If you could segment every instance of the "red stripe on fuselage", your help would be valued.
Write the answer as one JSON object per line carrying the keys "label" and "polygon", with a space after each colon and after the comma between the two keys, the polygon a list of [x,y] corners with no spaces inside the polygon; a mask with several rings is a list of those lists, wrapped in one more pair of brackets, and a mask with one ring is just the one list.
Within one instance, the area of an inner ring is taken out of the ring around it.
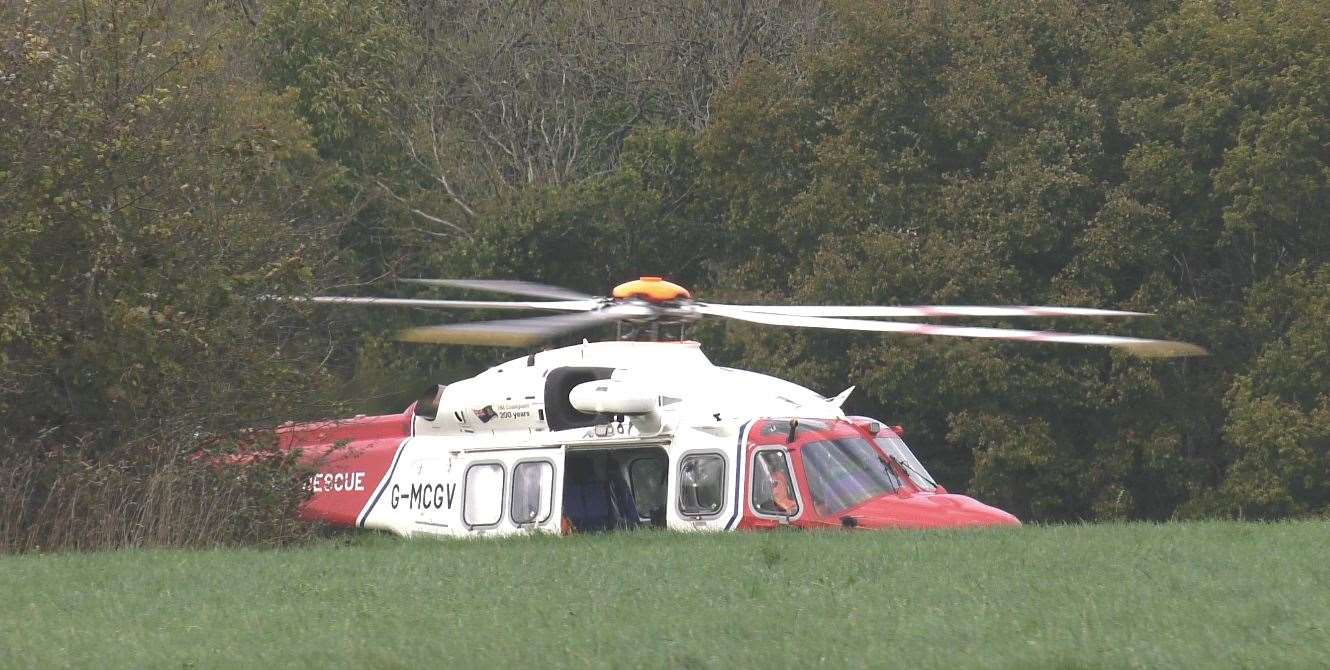
{"label": "red stripe on fuselage", "polygon": [[306,520],[321,520],[340,526],[355,527],[360,514],[386,475],[396,454],[410,434],[413,415],[412,407],[400,414],[284,426],[278,429],[278,445],[284,449],[300,449],[302,463],[312,466],[315,472],[306,483],[313,494],[301,509],[300,518]]}

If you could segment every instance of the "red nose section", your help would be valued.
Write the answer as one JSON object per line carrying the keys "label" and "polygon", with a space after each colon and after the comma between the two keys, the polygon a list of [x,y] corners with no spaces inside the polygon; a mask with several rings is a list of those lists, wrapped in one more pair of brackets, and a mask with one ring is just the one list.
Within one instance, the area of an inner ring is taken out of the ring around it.
{"label": "red nose section", "polygon": [[1016,517],[1000,509],[986,505],[966,496],[951,494],[919,494],[903,496],[886,496],[869,502],[842,515],[854,518],[860,527],[873,529],[886,528],[911,528],[916,529],[962,527],[1017,526],[1021,523]]}

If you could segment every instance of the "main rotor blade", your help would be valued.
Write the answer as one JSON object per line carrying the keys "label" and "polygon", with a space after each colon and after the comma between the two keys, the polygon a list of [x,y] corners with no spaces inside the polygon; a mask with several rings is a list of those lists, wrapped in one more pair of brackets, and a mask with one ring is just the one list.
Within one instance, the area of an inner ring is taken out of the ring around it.
{"label": "main rotor blade", "polygon": [[568,289],[533,282],[510,280],[446,279],[402,278],[397,281],[432,286],[443,286],[509,294],[545,298],[555,300],[582,300],[595,299],[592,296]]}
{"label": "main rotor blade", "polygon": [[707,314],[762,324],[771,325],[924,335],[1062,343],[1118,347],[1141,357],[1168,357],[1208,355],[1204,348],[1189,343],[1103,335],[1077,334],[1011,329],[944,326],[925,324],[771,314],[730,309],[716,309],[714,305],[703,306],[702,311]]}
{"label": "main rotor blade", "polygon": [[396,338],[401,341],[423,343],[448,344],[470,344],[500,346],[525,346],[563,334],[621,320],[642,317],[636,309],[621,310],[618,306],[591,312],[519,319],[419,327],[401,331]]}
{"label": "main rotor blade", "polygon": [[778,306],[756,305],[712,305],[718,308],[797,316],[822,317],[993,317],[1106,317],[1151,316],[1147,313],[1087,308],[1043,306],[934,306],[930,305],[910,306]]}
{"label": "main rotor blade", "polygon": [[574,312],[595,310],[600,306],[600,302],[595,300],[553,301],[549,302],[529,301],[482,301],[360,297],[326,296],[283,298],[288,301],[321,303],[433,308],[506,309],[521,310],[569,311]]}

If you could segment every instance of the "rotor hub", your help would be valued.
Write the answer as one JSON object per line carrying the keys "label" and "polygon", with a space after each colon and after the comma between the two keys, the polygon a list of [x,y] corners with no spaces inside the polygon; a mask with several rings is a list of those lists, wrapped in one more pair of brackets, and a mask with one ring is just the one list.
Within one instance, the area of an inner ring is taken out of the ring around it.
{"label": "rotor hub", "polygon": [[643,276],[638,279],[623,283],[615,287],[611,293],[614,298],[623,300],[636,298],[651,303],[660,303],[674,301],[682,299],[691,299],[691,294],[687,289],[657,276]]}

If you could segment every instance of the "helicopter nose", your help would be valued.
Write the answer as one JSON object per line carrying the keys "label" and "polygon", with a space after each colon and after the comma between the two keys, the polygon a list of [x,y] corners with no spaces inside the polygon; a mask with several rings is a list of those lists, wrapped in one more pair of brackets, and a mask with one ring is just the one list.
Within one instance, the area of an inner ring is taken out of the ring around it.
{"label": "helicopter nose", "polygon": [[867,528],[885,528],[890,527],[909,528],[987,527],[1018,526],[1022,524],[1013,514],[962,495],[940,494],[919,494],[899,497],[887,496],[869,503],[852,515],[861,526]]}
{"label": "helicopter nose", "polygon": [[931,503],[941,510],[946,510],[945,515],[955,523],[949,525],[966,526],[1018,526],[1022,524],[1017,517],[1001,509],[983,503],[967,496],[955,494],[938,494],[929,497]]}
{"label": "helicopter nose", "polygon": [[979,505],[985,508],[983,516],[987,516],[987,521],[982,525],[1001,526],[1020,526],[1023,524],[1016,516],[998,508],[975,502]]}

